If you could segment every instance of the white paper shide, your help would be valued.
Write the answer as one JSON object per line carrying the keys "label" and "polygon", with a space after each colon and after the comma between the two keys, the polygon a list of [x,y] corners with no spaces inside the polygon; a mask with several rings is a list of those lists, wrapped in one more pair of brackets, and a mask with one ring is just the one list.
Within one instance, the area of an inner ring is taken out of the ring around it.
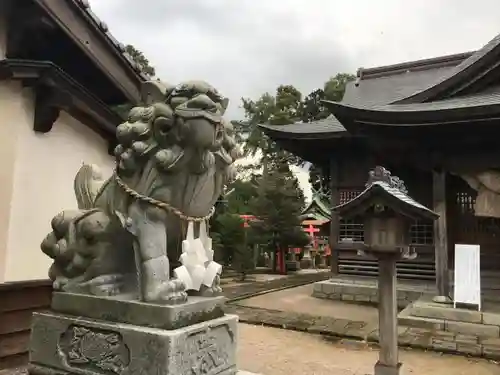
{"label": "white paper shide", "polygon": [[222,266],[213,260],[214,252],[212,249],[212,240],[209,236],[207,226],[205,221],[200,222],[199,234],[199,238],[194,238],[194,223],[189,221],[186,238],[182,243],[182,253],[179,259],[183,265],[174,269],[174,273],[177,278],[184,282],[187,290],[192,290],[199,291],[203,284],[207,287],[211,287],[215,279],[222,271]]}

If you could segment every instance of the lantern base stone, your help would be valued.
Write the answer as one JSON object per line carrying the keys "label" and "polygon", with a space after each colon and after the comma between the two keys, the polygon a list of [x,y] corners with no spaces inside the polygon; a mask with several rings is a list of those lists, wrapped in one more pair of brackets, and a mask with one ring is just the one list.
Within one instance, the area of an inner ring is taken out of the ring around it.
{"label": "lantern base stone", "polygon": [[439,295],[441,296],[436,296],[432,299],[433,301],[433,302],[441,304],[451,304],[453,303],[452,299],[448,296],[443,296]]}

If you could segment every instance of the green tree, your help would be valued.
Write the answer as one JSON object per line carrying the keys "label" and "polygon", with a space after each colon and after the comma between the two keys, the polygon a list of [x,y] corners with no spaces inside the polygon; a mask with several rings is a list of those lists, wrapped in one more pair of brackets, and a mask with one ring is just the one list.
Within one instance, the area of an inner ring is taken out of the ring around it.
{"label": "green tree", "polygon": [[[248,247],[248,242],[245,237],[245,242],[241,243],[234,247],[234,250],[232,264],[233,269],[239,273],[241,281],[245,281],[246,277],[251,271],[255,269],[253,250],[249,245]],[[244,228],[245,232],[248,229]]]}
{"label": "green tree", "polygon": [[244,227],[244,222],[238,215],[227,212],[217,217],[217,237],[220,244],[224,249],[223,253],[226,257],[224,261],[226,265],[231,263],[234,269],[241,274],[241,280],[244,280],[248,272],[253,269],[253,254],[252,250],[248,248],[246,241],[246,230]]}
{"label": "green tree", "polygon": [[330,78],[324,85],[324,95],[326,100],[335,101],[341,101],[344,95],[347,84],[352,81],[356,78],[354,75],[346,73],[340,73]]}
{"label": "green tree", "polygon": [[[214,252],[214,257],[217,261],[227,265],[231,264],[241,242],[239,238],[231,235],[227,236],[227,228],[222,227],[227,223],[228,218],[233,216],[227,214],[234,214],[238,220],[239,215],[246,214],[251,214],[249,206],[250,200],[255,196],[257,188],[255,181],[249,181],[238,179],[226,188],[226,192],[218,199],[215,205],[215,212],[210,221],[210,230]],[[238,261],[242,260],[240,255]],[[238,242],[233,244],[233,240]]]}
{"label": "green tree", "polygon": [[[262,132],[258,126],[260,124],[282,125],[291,124],[300,121],[300,116],[302,112],[302,96],[299,90],[291,85],[280,85],[276,90],[275,96],[268,93],[263,94],[259,99],[255,101],[247,98],[242,98],[243,108],[245,112],[246,121],[244,123],[247,136],[244,147],[245,156],[255,157],[260,151],[261,157],[257,164],[258,167],[263,169],[262,176],[265,178],[270,163],[272,159],[278,157],[286,159],[290,162],[295,163],[299,162],[292,155],[282,150],[268,137]],[[246,168],[248,169],[257,169],[255,164]]]}
{"label": "green tree", "polygon": [[268,176],[260,180],[260,187],[258,195],[251,202],[252,211],[256,217],[256,220],[250,224],[254,237],[259,238],[261,243],[269,243],[271,247],[270,250],[275,253],[273,265],[273,271],[276,271],[277,265],[277,258],[281,252],[285,252],[290,247],[303,247],[309,243],[309,238],[302,230],[300,217],[304,204],[304,197],[302,191],[299,186],[297,179],[290,170],[287,161],[282,159],[278,159],[270,165]]}
{"label": "green tree", "polygon": [[156,72],[155,71],[155,67],[151,66],[149,61],[142,52],[138,50],[133,46],[129,44],[125,46],[125,52],[129,54],[133,61],[138,64],[143,72],[152,77],[154,77]]}
{"label": "green tree", "polygon": [[227,188],[228,192],[225,196],[227,203],[227,208],[228,212],[238,214],[251,214],[250,202],[252,198],[256,195],[257,191],[257,185],[255,179],[245,180],[238,179],[234,182]]}
{"label": "green tree", "polygon": [[329,195],[330,191],[331,191],[330,186],[329,165],[321,166],[313,165],[309,171],[309,181],[314,191],[321,191]]}
{"label": "green tree", "polygon": [[346,86],[349,82],[355,79],[354,75],[346,73],[339,73],[325,82],[323,88],[314,90],[304,98],[302,105],[302,109],[300,116],[303,122],[312,122],[327,118],[330,114],[322,102],[322,100],[341,101],[345,92]]}
{"label": "green tree", "polygon": [[325,93],[323,89],[315,89],[308,95],[304,99],[302,105],[301,120],[304,122],[308,122],[317,121],[325,118],[329,116],[329,112],[321,101],[325,99]]}

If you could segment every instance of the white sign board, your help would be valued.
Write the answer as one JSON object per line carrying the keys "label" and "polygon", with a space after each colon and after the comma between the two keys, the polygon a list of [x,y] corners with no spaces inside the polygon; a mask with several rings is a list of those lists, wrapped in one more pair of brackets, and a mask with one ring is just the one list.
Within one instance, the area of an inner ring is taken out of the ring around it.
{"label": "white sign board", "polygon": [[459,244],[455,244],[455,258],[454,281],[454,308],[458,304],[476,305],[480,311],[481,309],[481,292],[480,269],[480,245]]}

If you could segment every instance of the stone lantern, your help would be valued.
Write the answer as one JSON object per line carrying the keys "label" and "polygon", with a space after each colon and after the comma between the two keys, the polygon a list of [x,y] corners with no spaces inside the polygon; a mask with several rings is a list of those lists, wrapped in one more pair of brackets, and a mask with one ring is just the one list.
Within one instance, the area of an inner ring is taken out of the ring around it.
{"label": "stone lantern", "polygon": [[419,219],[436,220],[438,215],[408,196],[406,188],[400,179],[392,176],[385,168],[377,166],[370,174],[366,189],[355,198],[334,208],[341,218],[346,219],[357,217],[363,219],[364,225],[364,242],[340,241],[338,245],[338,249],[355,249],[362,254],[377,258],[379,265],[379,325],[380,347],[379,360],[375,366],[375,375],[398,375],[402,364],[398,362],[397,310],[396,279],[396,260],[415,258],[417,254],[410,244],[410,224]]}

